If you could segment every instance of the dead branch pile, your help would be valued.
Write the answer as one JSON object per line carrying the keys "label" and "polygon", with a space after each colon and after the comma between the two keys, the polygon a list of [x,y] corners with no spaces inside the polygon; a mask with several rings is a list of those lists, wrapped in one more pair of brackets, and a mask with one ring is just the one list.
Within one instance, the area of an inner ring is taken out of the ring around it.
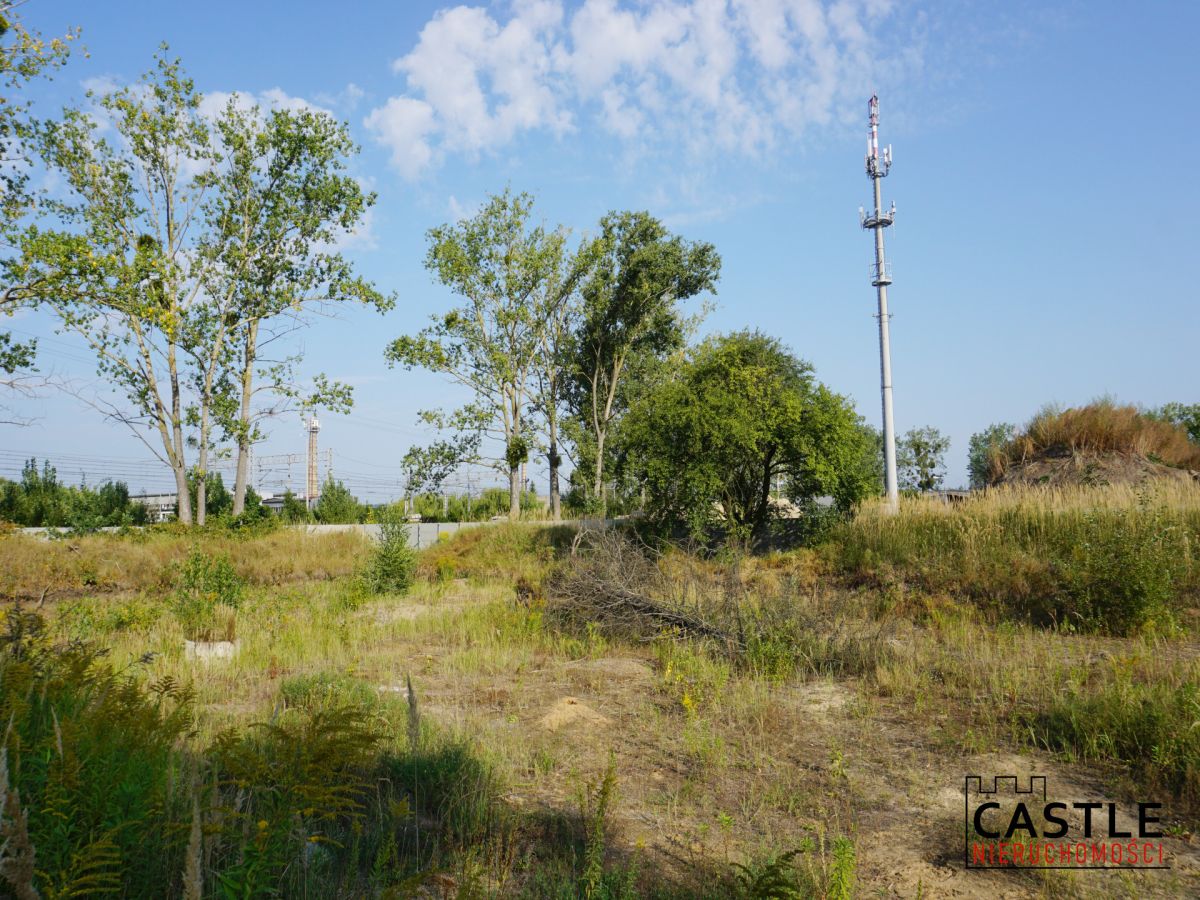
{"label": "dead branch pile", "polygon": [[741,629],[734,623],[724,623],[711,604],[704,603],[702,598],[689,597],[679,584],[665,576],[658,566],[655,551],[613,529],[589,532],[580,539],[571,557],[546,583],[547,610],[557,618],[577,624],[595,623],[610,632],[641,640],[651,640],[668,631],[713,640],[731,650],[744,649]]}

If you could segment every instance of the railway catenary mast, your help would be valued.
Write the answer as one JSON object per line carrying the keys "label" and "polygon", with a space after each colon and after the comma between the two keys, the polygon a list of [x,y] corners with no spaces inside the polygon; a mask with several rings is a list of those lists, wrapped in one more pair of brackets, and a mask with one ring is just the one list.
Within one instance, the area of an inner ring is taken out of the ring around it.
{"label": "railway catenary mast", "polygon": [[890,268],[885,258],[883,229],[893,224],[896,212],[894,201],[888,210],[883,210],[881,194],[881,181],[889,172],[892,160],[890,144],[880,154],[878,136],[879,112],[878,97],[874,94],[869,101],[869,134],[866,158],[866,172],[873,184],[874,213],[867,213],[860,207],[861,227],[874,231],[875,251],[875,263],[871,270],[872,284],[877,289],[883,431],[886,497],[889,508],[896,510],[898,503],[898,494],[890,350],[887,287],[892,281]]}

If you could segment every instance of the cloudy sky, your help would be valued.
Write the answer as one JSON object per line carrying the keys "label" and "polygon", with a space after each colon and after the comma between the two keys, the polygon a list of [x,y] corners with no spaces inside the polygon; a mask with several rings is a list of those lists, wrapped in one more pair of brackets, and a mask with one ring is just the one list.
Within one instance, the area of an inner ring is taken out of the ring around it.
{"label": "cloudy sky", "polygon": [[[324,419],[322,446],[333,450],[335,472],[364,497],[395,494],[400,458],[411,443],[428,441],[415,412],[462,399],[434,376],[387,369],[382,348],[452,302],[422,268],[426,229],[467,214],[505,185],[535,193],[541,217],[584,233],[609,209],[648,209],[686,237],[715,242],[725,263],[707,333],[755,327],[780,337],[878,425],[878,357],[869,236],[858,228],[858,209],[870,196],[863,165],[867,97],[881,95],[883,141],[894,145],[895,166],[883,189],[899,210],[889,243],[897,430],[934,424],[952,437],[949,484],[964,482],[967,438],[993,421],[1024,421],[1047,401],[1073,405],[1106,394],[1131,402],[1197,401],[1200,319],[1192,277],[1196,256],[1188,211],[1197,207],[1194,47],[1200,14],[1197,3],[842,0],[518,0],[457,6],[418,2],[89,3],[34,0],[22,9],[28,22],[51,34],[79,24],[88,50],[36,96],[43,110],[80,97],[86,88],[128,83],[149,67],[158,43],[167,41],[213,105],[234,91],[264,104],[318,106],[349,122],[362,150],[353,170],[380,198],[366,227],[346,241],[363,272],[399,297],[387,317],[354,314],[317,323],[301,337],[306,366],[355,384],[356,412]],[[0,438],[0,475],[31,453],[59,460],[61,472],[124,476],[134,488],[163,484],[137,441],[67,396],[46,395],[21,407],[36,423]],[[85,351],[33,314],[11,323],[20,335],[43,334],[42,368],[85,382],[92,375]],[[304,436],[295,417],[277,422],[262,454],[302,452]]]}

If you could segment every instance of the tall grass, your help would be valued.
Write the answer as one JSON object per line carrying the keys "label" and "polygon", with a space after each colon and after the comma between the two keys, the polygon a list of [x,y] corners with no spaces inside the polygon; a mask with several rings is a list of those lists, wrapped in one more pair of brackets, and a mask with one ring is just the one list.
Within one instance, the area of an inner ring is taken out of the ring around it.
{"label": "tall grass", "polygon": [[1170,627],[1180,607],[1195,600],[1200,583],[1197,548],[1200,537],[1200,491],[1180,483],[1139,490],[1124,488],[996,490],[952,506],[924,499],[906,500],[896,515],[872,508],[834,530],[825,551],[842,572],[879,584],[903,582],[936,592],[949,592],[971,598],[994,615],[1069,628],[1124,634],[1148,627]]}
{"label": "tall grass", "polygon": [[485,527],[465,529],[423,552],[418,571],[424,577],[444,580],[454,578],[501,578],[514,581],[523,578],[529,581],[539,581],[552,563],[568,548],[577,532],[573,526],[548,526],[531,523],[505,524]]}
{"label": "tall grass", "polygon": [[1045,708],[1027,717],[1030,733],[1043,745],[1091,761],[1119,760],[1128,765],[1135,778],[1152,789],[1162,789],[1194,805],[1200,798],[1200,676],[1197,665],[1161,664],[1119,658],[1111,660],[1090,686],[1073,685],[1046,704]]}
{"label": "tall grass", "polygon": [[116,896],[154,898],[217,896],[366,896],[430,870],[442,847],[483,840],[498,805],[498,784],[488,768],[461,741],[431,733],[414,749],[381,711],[377,699],[331,685],[286,683],[285,693],[296,705],[257,725],[226,728],[209,743],[195,734],[195,693],[172,677],[146,678],[147,661],[116,669],[103,651],[80,642],[53,647],[40,617],[17,608],[6,613],[0,638],[0,715],[7,724],[0,745],[0,831],[7,839],[0,848],[0,893],[21,896]]}
{"label": "tall grass", "polygon": [[48,541],[16,533],[0,533],[0,598],[36,600],[86,592],[164,591],[174,588],[179,570],[196,547],[211,557],[227,557],[238,576],[254,585],[279,585],[301,580],[324,580],[353,573],[370,552],[371,540],[357,533],[306,534],[303,530],[285,529],[261,535],[222,531],[191,534],[168,531],[131,532],[127,535],[89,535]]}
{"label": "tall grass", "polygon": [[1036,414],[1020,433],[1006,445],[995,449],[990,461],[992,480],[998,479],[1009,467],[1038,457],[1071,453],[1093,455],[1118,454],[1136,455],[1171,466],[1200,470],[1200,446],[1190,441],[1185,430],[1167,422],[1149,417],[1134,406],[1120,406],[1108,400],[1099,400],[1085,406],[1066,410],[1049,407]]}

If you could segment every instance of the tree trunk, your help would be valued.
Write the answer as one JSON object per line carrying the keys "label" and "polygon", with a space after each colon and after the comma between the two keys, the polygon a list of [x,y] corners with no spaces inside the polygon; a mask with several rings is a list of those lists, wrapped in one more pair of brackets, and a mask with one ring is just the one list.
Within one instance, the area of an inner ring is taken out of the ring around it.
{"label": "tree trunk", "polygon": [[[204,408],[201,414],[201,420],[196,481],[196,508],[194,514],[197,525],[202,526],[206,525],[207,511],[207,471],[208,443],[210,426],[209,411],[211,403],[211,396],[202,399]],[[211,394],[210,386],[211,374],[204,392]]]}
{"label": "tree trunk", "polygon": [[200,460],[196,477],[196,507],[194,513],[195,521],[198,526],[204,526],[206,522],[206,475],[204,458],[205,454],[203,448],[200,452]]}
{"label": "tree trunk", "polygon": [[603,478],[604,446],[606,433],[606,429],[596,433],[596,455],[594,488],[593,495],[597,506],[596,511],[601,518],[606,518],[606,491]]}
{"label": "tree trunk", "polygon": [[521,466],[519,464],[510,468],[510,506],[509,517],[511,521],[515,521],[519,520],[520,514],[520,496],[521,492],[520,477]]}
{"label": "tree trunk", "polygon": [[177,492],[177,517],[180,522],[187,525],[192,524],[192,518],[189,487],[187,481],[186,470],[181,460],[172,466],[175,479]]}
{"label": "tree trunk", "polygon": [[180,522],[189,526],[193,524],[193,518],[190,494],[187,483],[182,422],[181,397],[175,345],[170,343],[168,353],[168,363],[172,401],[171,416],[171,434],[173,449],[172,459],[177,485],[177,515]]}
{"label": "tree trunk", "polygon": [[549,470],[549,502],[552,521],[557,522],[561,521],[561,509],[559,479],[559,472],[560,458],[557,451],[557,442],[552,423],[547,457]]}
{"label": "tree trunk", "polygon": [[259,323],[255,319],[248,326],[243,365],[241,389],[241,399],[239,417],[238,452],[232,513],[235,517],[244,512],[249,472],[249,455],[251,447],[250,405],[253,388],[253,368],[256,355],[256,342]]}

